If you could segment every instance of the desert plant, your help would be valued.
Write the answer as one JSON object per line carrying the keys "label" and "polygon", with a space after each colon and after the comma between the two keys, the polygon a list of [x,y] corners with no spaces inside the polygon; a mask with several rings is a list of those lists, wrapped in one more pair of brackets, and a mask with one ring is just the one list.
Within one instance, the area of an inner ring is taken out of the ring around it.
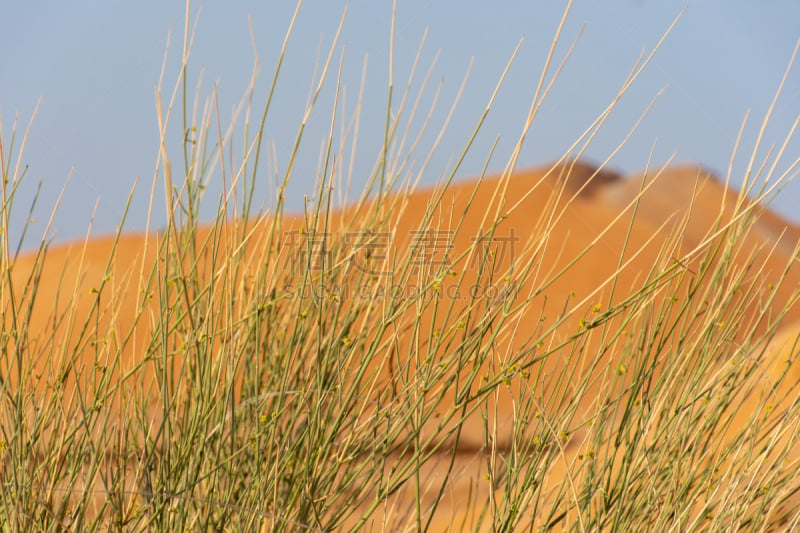
{"label": "desert plant", "polygon": [[[189,101],[190,12],[188,2],[181,70],[167,95],[163,72],[157,99],[161,148],[152,186],[164,185],[168,226],[161,232],[139,236],[124,234],[124,213],[113,237],[51,247],[46,231],[37,251],[24,253],[8,238],[16,191],[25,175],[15,124],[0,144],[3,190],[1,450],[0,519],[4,528],[21,530],[190,529],[278,530],[389,529],[751,529],[797,525],[798,424],[796,342],[771,343],[783,323],[797,318],[798,243],[785,250],[758,233],[764,203],[792,175],[752,161],[742,193],[724,196],[707,223],[698,223],[702,190],[728,190],[696,169],[689,204],[673,218],[652,221],[642,207],[670,171],[651,167],[616,212],[586,208],[613,174],[576,161],[653,55],[637,63],[617,96],[560,160],[537,171],[518,172],[515,165],[527,132],[562,67],[552,67],[563,24],[557,30],[516,149],[500,175],[458,185],[453,180],[504,79],[476,120],[474,133],[440,185],[426,192],[418,187],[431,156],[418,143],[431,115],[417,127],[419,98],[389,83],[382,147],[365,189],[348,207],[337,208],[333,191],[349,184],[360,110],[343,117],[338,33],[325,56],[284,172],[268,169],[278,184],[272,211],[253,212],[254,185],[265,174],[262,151],[282,61],[298,12],[289,27],[264,109],[252,110],[252,83],[242,104],[242,147],[220,125],[216,93]],[[300,215],[286,215],[283,202],[308,121],[327,82],[336,88],[314,193]],[[204,225],[199,214],[206,186],[214,178],[226,185],[213,222]],[[169,138],[176,111],[181,134]]]}

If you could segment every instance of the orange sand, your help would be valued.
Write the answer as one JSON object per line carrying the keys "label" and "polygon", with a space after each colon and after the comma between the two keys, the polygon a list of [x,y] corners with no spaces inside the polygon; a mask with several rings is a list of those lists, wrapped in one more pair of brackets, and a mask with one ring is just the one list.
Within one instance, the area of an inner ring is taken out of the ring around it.
{"label": "orange sand", "polygon": [[[427,253],[402,283],[431,288],[431,279],[438,279],[435,290],[450,309],[449,318],[429,307],[421,315],[418,335],[411,328],[418,317],[413,306],[395,319],[396,328],[382,337],[399,341],[380,350],[393,361],[408,362],[412,371],[426,358],[435,361],[453,349],[428,337],[429,330],[446,337],[448,324],[463,323],[463,329],[479,328],[498,307],[485,298],[478,306],[467,297],[470,286],[497,294],[515,287],[510,316],[493,339],[491,353],[478,371],[488,379],[526,367],[537,390],[551,391],[565,370],[572,384],[593,372],[601,378],[590,382],[574,414],[574,426],[565,430],[561,455],[542,479],[544,484],[562,482],[564,473],[588,447],[586,421],[595,417],[607,394],[607,369],[635,367],[623,337],[610,342],[600,331],[644,327],[642,323],[623,324],[624,312],[604,322],[604,313],[615,306],[635,307],[643,302],[625,300],[651,281],[647,301],[660,302],[675,294],[675,305],[665,307],[665,318],[676,320],[690,282],[703,271],[702,252],[715,243],[733,243],[731,262],[752,290],[753,303],[736,306],[738,294],[721,309],[716,299],[726,282],[712,288],[708,280],[700,281],[698,291],[707,290],[705,311],[730,333],[723,361],[751,330],[760,335],[773,328],[777,313],[789,305],[779,338],[766,353],[761,381],[742,384],[742,404],[731,427],[742,427],[763,405],[763,394],[788,366],[790,375],[773,394],[771,410],[778,412],[797,396],[800,372],[794,340],[800,332],[800,308],[792,299],[800,286],[800,265],[794,256],[800,230],[770,212],[750,211],[757,219],[744,234],[719,230],[719,221],[728,222],[736,212],[737,194],[694,165],[651,172],[643,184],[641,177],[624,180],[609,172],[578,164],[519,171],[506,180],[498,176],[450,186],[431,216],[428,249],[419,243],[421,221],[436,189],[426,189],[386,198],[382,210],[389,222],[374,228],[390,228],[393,233],[377,243],[375,269],[391,271],[391,258],[408,253]],[[115,239],[105,238],[53,247],[47,252],[30,321],[32,365],[27,370],[44,375],[51,386],[64,370],[62,363],[34,356],[48,346],[84,345],[65,386],[74,386],[78,367],[89,373],[106,352],[85,341],[80,332],[87,316],[110,348],[125,341],[122,375],[145,360],[132,387],[158,404],[158,385],[152,381],[153,367],[144,356],[157,315],[157,288],[143,288],[142,279],[159,261],[158,236],[129,235],[117,242],[110,277],[104,276]],[[452,478],[431,524],[433,530],[472,525],[474,508],[462,504],[471,497],[482,505],[490,496],[489,484],[475,484],[486,470],[484,424],[478,412],[466,418]],[[286,236],[305,226],[302,217],[286,217],[278,229],[269,220],[227,225],[220,239],[222,254],[240,254],[251,272],[263,263],[271,230],[279,237],[269,246],[282,254],[266,268],[274,279],[281,279],[283,267],[294,265]],[[500,451],[509,445],[519,384],[513,381],[492,396],[489,423],[496,428],[495,444]],[[368,524],[374,528],[399,523],[410,516],[410,488],[396,493]],[[328,232],[362,230],[372,205],[350,208],[329,217]],[[592,328],[567,369],[563,357],[536,358],[542,351],[566,342],[582,327]],[[198,232],[199,262],[222,279],[244,280],[223,262],[211,266],[209,251],[202,248],[212,234],[205,228]],[[17,258],[10,277],[18,299],[35,263],[33,254]],[[542,416],[567,405],[571,391],[561,388],[542,400]],[[451,442],[423,470],[428,479],[437,480],[449,458]],[[375,360],[375,373],[383,383],[397,382],[400,370],[394,364]],[[478,279],[479,265],[487,249],[494,250],[495,274]],[[445,394],[438,413],[446,416],[457,402],[455,391],[432,389],[427,394]],[[497,217],[504,217],[485,247],[469,247]],[[439,279],[434,269],[445,256],[453,260],[463,254]],[[777,525],[797,502],[788,499],[786,505],[772,511]],[[245,247],[235,246],[234,231],[252,231]],[[669,362],[655,362],[654,377],[669,371]],[[434,416],[422,433],[434,435],[440,422]],[[14,382],[17,369],[13,365],[2,372]],[[428,493],[423,501],[429,505],[435,495]],[[643,186],[647,188],[637,205],[636,199]],[[563,525],[575,525],[568,514]],[[397,282],[381,275],[387,285]],[[379,313],[359,320],[375,320]],[[529,515],[523,524],[537,519]]]}

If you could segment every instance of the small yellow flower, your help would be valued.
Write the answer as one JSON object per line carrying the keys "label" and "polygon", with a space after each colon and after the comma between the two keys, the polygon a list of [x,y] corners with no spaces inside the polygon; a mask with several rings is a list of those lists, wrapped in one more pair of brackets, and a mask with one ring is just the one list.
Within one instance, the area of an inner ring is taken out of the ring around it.
{"label": "small yellow flower", "polygon": [[627,369],[626,365],[625,365],[621,363],[618,368],[617,373],[618,371],[618,375],[622,375],[626,373]]}
{"label": "small yellow flower", "polygon": [[599,304],[595,304],[592,309],[593,314],[594,313],[598,313],[601,309],[601,305]]}
{"label": "small yellow flower", "polygon": [[347,346],[351,344],[351,340],[350,340],[349,336],[344,336],[341,341],[344,346]]}

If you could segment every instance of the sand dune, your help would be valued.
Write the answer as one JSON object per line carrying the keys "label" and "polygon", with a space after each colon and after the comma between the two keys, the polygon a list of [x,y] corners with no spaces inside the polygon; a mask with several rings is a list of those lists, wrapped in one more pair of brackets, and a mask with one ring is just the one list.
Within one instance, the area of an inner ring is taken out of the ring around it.
{"label": "sand dune", "polygon": [[[329,234],[345,240],[338,258],[360,266],[346,271],[339,286],[309,286],[358,309],[349,336],[357,338],[361,329],[386,319],[388,295],[400,291],[399,301],[411,302],[392,316],[392,327],[376,337],[385,359],[373,361],[374,382],[402,389],[410,378],[459,351],[477,363],[462,370],[463,388],[439,380],[422,394],[443,399],[421,431],[423,436],[446,441],[422,471],[428,480],[439,480],[453,446],[458,446],[453,475],[431,524],[433,530],[474,525],[476,509],[502,493],[477,482],[486,472],[486,416],[497,452],[501,456],[521,440],[555,442],[554,457],[538,483],[559,488],[588,452],[599,455],[593,419],[621,420],[627,389],[645,359],[652,380],[679,391],[691,363],[691,351],[711,322],[722,332],[717,361],[728,364],[747,349],[753,358],[763,357],[763,374],[746,377],[740,385],[739,408],[726,430],[720,429],[720,445],[742,432],[767,402],[776,414],[797,399],[800,366],[797,362],[800,307],[795,303],[800,279],[796,250],[800,229],[747,201],[737,209],[737,194],[698,167],[682,166],[648,173],[646,182],[578,163],[520,171],[511,176],[460,182],[445,190],[425,189],[344,210],[314,224],[300,216],[287,216],[278,223],[268,219],[228,225],[219,233],[203,227],[196,238],[200,269],[240,288],[248,273],[263,269],[273,285],[285,287],[288,295],[301,295],[296,276],[305,262],[309,235]],[[105,407],[118,410],[127,397],[145,397],[156,407],[160,399],[153,362],[147,359],[154,324],[158,323],[158,285],[147,277],[167,267],[157,236],[132,235],[50,247],[39,273],[34,255],[20,256],[12,267],[11,285],[17,299],[31,297],[23,292],[32,274],[40,282],[29,320],[25,372],[46,376],[37,392],[61,386],[91,387],[90,371],[115,347],[122,347],[123,362],[112,374],[126,377],[123,394]],[[687,346],[663,351],[632,348],[654,324],[674,324]],[[399,525],[408,517],[411,487],[397,491],[366,526]],[[452,432],[466,397],[497,379],[501,382],[487,402],[488,413],[466,413],[458,440]],[[537,403],[539,417],[554,421],[548,436],[541,422],[525,426],[515,417],[521,396]],[[485,331],[489,341],[479,346],[458,346],[458,331]],[[238,256],[248,267],[234,274],[231,264],[211,257],[213,239],[222,256]],[[798,502],[787,495],[786,504],[769,511],[777,528]],[[81,355],[67,364],[45,356],[53,346]],[[424,291],[440,304],[419,310],[413,303],[413,291]],[[287,302],[278,328],[289,330],[296,316]],[[780,329],[772,347],[746,344]],[[723,260],[730,264],[723,279],[706,274]],[[378,281],[366,292],[358,292],[363,271]],[[542,525],[547,518],[530,511],[522,521]],[[101,351],[86,330],[97,331],[105,344]],[[15,384],[17,369],[13,363],[2,371]],[[401,272],[397,265],[416,254],[410,270]],[[567,512],[561,525],[568,528],[576,518]],[[433,490],[423,496],[427,506],[437,499]],[[365,397],[384,389],[366,387]],[[773,386],[788,369],[789,377]],[[796,445],[791,460],[800,459]],[[365,412],[362,424],[375,414]]]}
{"label": "sand dune", "polygon": [[[763,334],[773,321],[775,311],[786,308],[800,285],[800,265],[792,261],[798,233],[771,213],[752,212],[758,221],[740,235],[734,227],[718,233],[723,224],[732,218],[735,194],[695,166],[666,170],[640,199],[635,217],[631,223],[633,203],[641,188],[636,179],[622,180],[610,173],[579,165],[575,168],[540,169],[516,174],[506,183],[493,178],[477,186],[459,185],[447,194],[441,204],[452,208],[436,214],[434,226],[444,227],[471,197],[470,216],[454,239],[454,251],[467,247],[466,236],[477,235],[485,224],[482,214],[508,213],[494,236],[517,236],[520,240],[516,265],[536,264],[536,270],[522,282],[515,302],[522,306],[509,327],[497,334],[492,355],[480,371],[488,373],[535,358],[538,351],[531,348],[531,335],[553,328],[551,333],[543,336],[546,347],[566,343],[577,328],[577,318],[592,319],[594,305],[601,311],[626,304],[624,299],[681,262],[669,283],[649,293],[656,302],[672,296],[683,302],[687,296],[686,278],[678,282],[678,276],[696,277],[706,260],[700,252],[717,242],[736,242],[731,251],[733,265],[750,265],[749,272],[739,273],[760,292],[772,285],[781,287],[768,306],[745,305],[735,317],[725,309],[737,309],[736,298],[714,309],[714,292],[708,294],[708,308],[718,314],[717,322],[739,325],[729,330],[732,344],[744,338],[750,330]],[[549,357],[535,365],[540,378],[527,380],[535,389],[555,391],[550,401],[543,399],[542,411],[556,418],[555,412],[570,404],[570,395],[584,377],[621,365],[631,368],[636,361],[619,357],[625,342],[597,335],[589,335],[580,347],[581,355],[567,363],[561,357]],[[564,457],[551,464],[545,478],[557,484],[563,483],[565,470],[575,467],[581,451],[591,439],[585,423],[595,417],[608,391],[606,382],[588,381],[569,428],[565,428]],[[459,503],[475,497],[475,481],[486,466],[469,454],[459,457],[458,464],[466,473],[460,490],[454,482],[451,517],[444,502],[437,516],[449,524],[470,523]],[[513,414],[519,389],[508,387],[494,396],[496,416],[489,415],[491,427],[496,427],[495,444],[500,448],[509,444],[514,423]],[[415,225],[424,210],[425,197],[411,197],[407,213],[396,222],[397,232]],[[460,446],[477,449],[484,444],[477,415],[465,425],[475,430],[461,435]],[[755,393],[742,400],[743,408],[732,425],[740,428],[758,407]],[[482,284],[468,271],[445,286]],[[800,306],[790,305],[784,323],[797,323],[800,318]],[[620,315],[602,325],[610,330],[623,329]],[[657,361],[653,376],[669,372],[668,361]],[[795,363],[787,383],[796,384],[800,378],[800,369]],[[796,396],[796,389],[775,394],[790,403]],[[785,369],[785,358],[773,366],[773,380]],[[570,374],[574,389],[563,388],[564,374]],[[779,233],[789,227],[778,245],[768,237]],[[677,306],[665,314],[664,320],[676,320]],[[559,324],[559,316],[566,314],[574,319]],[[478,502],[488,497],[488,490],[477,494]]]}

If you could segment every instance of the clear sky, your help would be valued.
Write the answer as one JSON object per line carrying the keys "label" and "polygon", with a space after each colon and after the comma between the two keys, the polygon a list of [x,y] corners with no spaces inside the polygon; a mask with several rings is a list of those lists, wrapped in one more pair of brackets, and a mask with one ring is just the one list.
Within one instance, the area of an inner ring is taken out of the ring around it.
{"label": "clear sky", "polygon": [[[630,141],[611,161],[611,167],[630,173],[644,168],[652,151],[653,163],[662,163],[677,151],[676,161],[696,161],[717,172],[726,172],[739,128],[747,110],[751,111],[732,179],[739,184],[758,132],[800,34],[800,3],[793,0],[747,1],[707,0],[684,3],[649,0],[576,0],[555,55],[558,63],[583,28],[576,48],[533,125],[520,158],[520,166],[536,165],[559,157],[612,100],[643,50],[648,54],[683,7],[687,8],[675,29],[584,154],[594,162],[605,160],[658,92],[665,89]],[[135,178],[141,178],[126,228],[142,230],[159,146],[155,94],[169,31],[173,29],[165,86],[168,94],[178,75],[185,6],[180,1],[147,0],[136,2],[92,0],[80,2],[3,2],[0,38],[0,107],[6,144],[16,115],[23,131],[40,99],[41,103],[22,161],[30,167],[12,218],[11,236],[18,235],[38,180],[44,180],[34,230],[26,244],[36,244],[64,180],[75,168],[57,220],[57,241],[84,236],[99,198],[93,233],[113,232]],[[420,168],[472,62],[469,78],[454,117],[423,176],[431,184],[447,172],[472,131],[507,61],[521,38],[523,44],[475,145],[457,175],[462,178],[480,172],[494,139],[500,139],[489,170],[502,170],[520,131],[565,3],[553,1],[399,1],[394,70],[396,107],[426,27],[428,31],[413,91],[435,60],[424,102],[429,105],[440,82],[439,106],[412,164]],[[247,17],[251,16],[259,58],[259,76],[253,99],[258,114],[266,98],[280,47],[295,6],[293,2],[227,2],[209,0],[191,4],[192,18],[201,12],[190,67],[192,89],[202,72],[201,107],[216,85],[222,119],[225,123],[249,86],[254,57]],[[386,109],[391,1],[353,0],[349,4],[335,66],[344,50],[343,86],[347,89],[346,112],[351,113],[360,87],[364,58],[368,58],[364,101],[354,168],[354,188],[363,184],[381,146]],[[277,158],[269,162],[284,172],[308,96],[320,49],[326,54],[346,3],[338,0],[307,0],[301,8],[267,124],[267,139]],[[288,196],[289,210],[302,209],[302,195],[312,193],[321,143],[328,131],[336,77],[334,71],[308,126]],[[800,67],[798,63],[789,77],[757,156],[763,158],[772,146],[779,147],[800,113]],[[800,181],[788,186],[775,203],[781,214],[800,222]],[[265,163],[259,181],[257,206],[271,205],[270,176]],[[776,168],[787,169],[800,155],[800,139],[794,138]],[[213,175],[206,216],[213,212],[222,177]],[[179,162],[180,130],[172,130],[171,157]],[[234,154],[242,154],[241,122],[233,137]],[[164,202],[160,202],[152,226],[164,225]]]}

